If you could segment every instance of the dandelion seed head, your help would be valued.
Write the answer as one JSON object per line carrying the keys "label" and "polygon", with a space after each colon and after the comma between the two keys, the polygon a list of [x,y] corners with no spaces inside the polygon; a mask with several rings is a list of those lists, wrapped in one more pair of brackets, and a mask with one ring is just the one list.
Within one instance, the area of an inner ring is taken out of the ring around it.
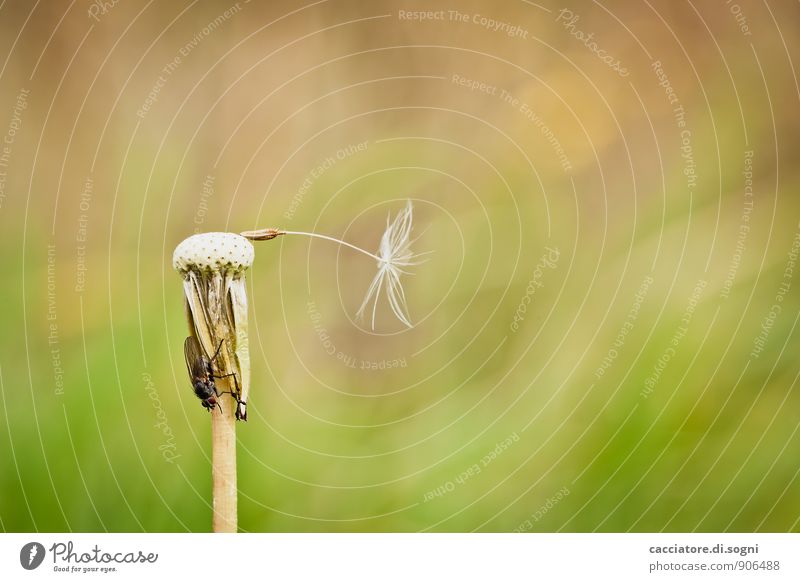
{"label": "dandelion seed head", "polygon": [[173,267],[182,274],[186,274],[189,270],[215,272],[227,270],[244,271],[252,265],[254,258],[254,247],[245,237],[231,233],[213,232],[192,235],[180,243],[176,248],[173,254]]}
{"label": "dandelion seed head", "polygon": [[182,241],[173,252],[173,266],[184,278],[184,295],[190,335],[196,337],[208,357],[224,342],[227,347],[221,353],[217,363],[220,373],[227,374],[233,373],[238,380],[238,389],[236,419],[247,420],[245,404],[248,399],[250,376],[249,346],[247,332],[247,297],[244,273],[253,264],[254,252],[252,244],[245,237],[230,233],[215,232],[196,234]]}

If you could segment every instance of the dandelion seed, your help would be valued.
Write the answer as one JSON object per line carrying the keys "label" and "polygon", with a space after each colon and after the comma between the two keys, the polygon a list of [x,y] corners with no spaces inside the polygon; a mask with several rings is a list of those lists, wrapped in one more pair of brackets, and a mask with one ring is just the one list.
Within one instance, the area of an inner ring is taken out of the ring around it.
{"label": "dandelion seed", "polygon": [[420,263],[414,259],[419,256],[414,254],[411,249],[411,235],[413,220],[413,209],[411,201],[407,201],[406,207],[398,213],[392,222],[391,216],[387,216],[387,226],[382,236],[378,251],[378,270],[369,287],[362,303],[357,313],[357,317],[363,320],[371,302],[371,328],[375,330],[375,321],[378,301],[381,294],[381,289],[385,290],[390,308],[399,321],[409,328],[413,327],[410,321],[406,297],[401,282],[401,276],[409,273],[403,269]]}
{"label": "dandelion seed", "polygon": [[302,235],[332,241],[358,251],[376,260],[378,271],[368,287],[365,297],[356,315],[358,319],[363,320],[371,304],[371,329],[375,330],[375,323],[378,303],[382,290],[386,293],[388,304],[394,315],[409,328],[413,327],[409,316],[406,296],[401,281],[401,275],[409,274],[406,268],[420,264],[417,258],[427,253],[412,253],[411,244],[417,239],[411,239],[413,220],[413,206],[409,199],[404,207],[392,221],[391,215],[387,216],[387,226],[382,236],[377,255],[342,240],[322,234],[297,231],[287,231],[271,228],[242,232],[241,235],[252,240],[269,240],[281,235]]}

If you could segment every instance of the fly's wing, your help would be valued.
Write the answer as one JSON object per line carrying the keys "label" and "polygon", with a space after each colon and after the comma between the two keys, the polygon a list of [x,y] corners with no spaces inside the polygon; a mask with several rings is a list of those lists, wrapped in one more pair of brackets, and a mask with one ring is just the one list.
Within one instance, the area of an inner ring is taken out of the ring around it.
{"label": "fly's wing", "polygon": [[188,336],[184,343],[184,352],[187,368],[192,384],[196,378],[205,379],[207,374],[206,366],[204,365],[205,357],[198,341],[194,336]]}

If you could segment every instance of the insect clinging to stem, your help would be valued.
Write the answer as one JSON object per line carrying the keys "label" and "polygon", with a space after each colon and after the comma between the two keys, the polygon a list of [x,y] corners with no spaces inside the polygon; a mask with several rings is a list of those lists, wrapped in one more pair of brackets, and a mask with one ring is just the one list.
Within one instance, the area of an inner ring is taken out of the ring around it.
{"label": "insect clinging to stem", "polygon": [[[223,412],[218,400],[222,394],[230,393],[237,402],[236,420],[247,420],[246,411],[246,403],[239,398],[240,391],[238,381],[235,373],[223,374],[215,374],[213,366],[225,340],[221,340],[212,358],[208,359],[195,336],[188,336],[184,343],[184,354],[188,372],[195,394],[202,402],[202,406],[210,412],[216,405]],[[223,379],[233,376],[236,392],[230,391],[218,392],[214,379]]]}

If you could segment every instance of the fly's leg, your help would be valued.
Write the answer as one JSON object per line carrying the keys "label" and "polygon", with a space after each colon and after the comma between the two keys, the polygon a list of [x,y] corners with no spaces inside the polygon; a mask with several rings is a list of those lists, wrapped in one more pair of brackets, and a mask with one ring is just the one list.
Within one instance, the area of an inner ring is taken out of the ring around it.
{"label": "fly's leg", "polygon": [[221,375],[214,374],[211,365],[217,358],[221,349],[224,339],[220,341],[220,342],[216,351],[214,355],[209,362],[209,375],[213,378],[218,379],[222,379],[227,378],[232,376],[234,380],[237,395],[236,396],[238,402],[238,395],[242,393],[238,384],[238,380],[235,373],[232,373]]}
{"label": "fly's leg", "polygon": [[236,389],[236,391],[228,391],[218,392],[215,385],[214,388],[218,395],[229,393],[237,401],[237,407],[235,413],[237,420],[246,420],[246,402],[240,398],[241,391],[235,372],[223,375],[212,375],[213,378],[217,379],[221,379],[233,376]]}
{"label": "fly's leg", "polygon": [[223,375],[211,375],[215,379],[222,379],[230,377],[233,377],[235,385],[236,390],[236,394],[233,393],[233,391],[228,391],[222,392],[222,394],[227,393],[231,393],[239,402],[239,396],[241,392],[235,372]]}
{"label": "fly's leg", "polygon": [[221,339],[217,349],[214,354],[214,355],[210,360],[210,362],[214,362],[219,354],[220,351],[223,343],[224,343],[224,339]]}
{"label": "fly's leg", "polygon": [[230,393],[237,403],[235,414],[237,420],[246,420],[246,402],[240,399],[241,389],[238,383],[237,377],[235,373],[223,374],[214,374],[212,366],[220,352],[224,338],[220,343],[214,355],[209,362],[209,375],[215,379],[224,379],[232,376],[235,384],[235,391],[227,391],[218,394]]}

